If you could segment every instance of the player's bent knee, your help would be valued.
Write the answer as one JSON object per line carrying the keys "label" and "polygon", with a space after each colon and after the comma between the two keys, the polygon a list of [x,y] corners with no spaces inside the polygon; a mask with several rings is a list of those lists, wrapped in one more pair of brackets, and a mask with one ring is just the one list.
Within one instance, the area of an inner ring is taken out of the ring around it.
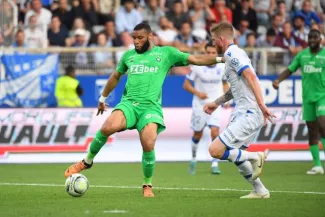
{"label": "player's bent knee", "polygon": [[122,128],[120,125],[121,124],[113,123],[107,122],[109,123],[106,123],[102,126],[101,131],[102,134],[108,136],[109,136],[123,129]]}
{"label": "player's bent knee", "polygon": [[203,132],[194,132],[193,137],[194,139],[199,140],[202,138]]}
{"label": "player's bent knee", "polygon": [[224,153],[226,149],[226,148],[222,143],[218,137],[217,139],[213,141],[209,148],[209,152],[212,157],[216,158],[221,159],[224,154]]}

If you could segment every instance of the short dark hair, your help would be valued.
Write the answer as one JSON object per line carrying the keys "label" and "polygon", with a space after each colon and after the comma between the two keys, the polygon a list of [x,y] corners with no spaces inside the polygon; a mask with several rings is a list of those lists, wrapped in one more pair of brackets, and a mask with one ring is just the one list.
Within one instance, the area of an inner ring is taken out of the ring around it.
{"label": "short dark hair", "polygon": [[208,47],[214,47],[215,49],[215,47],[212,41],[210,41],[205,45],[205,49],[206,51]]}
{"label": "short dark hair", "polygon": [[68,75],[75,71],[75,68],[73,66],[69,65],[65,68],[65,74]]}
{"label": "short dark hair", "polygon": [[152,30],[149,24],[148,24],[144,22],[138,24],[134,27],[134,31],[136,31],[144,29],[147,33],[151,33],[152,31]]}
{"label": "short dark hair", "polygon": [[267,30],[266,35],[269,36],[276,36],[276,33],[274,29],[272,28],[271,28]]}
{"label": "short dark hair", "polygon": [[315,29],[311,29],[308,34],[309,35],[313,33],[316,33],[320,35],[318,36],[321,36],[321,32],[319,30]]}
{"label": "short dark hair", "polygon": [[254,36],[256,39],[256,36],[254,32],[251,32],[246,35],[246,41],[249,37]]}

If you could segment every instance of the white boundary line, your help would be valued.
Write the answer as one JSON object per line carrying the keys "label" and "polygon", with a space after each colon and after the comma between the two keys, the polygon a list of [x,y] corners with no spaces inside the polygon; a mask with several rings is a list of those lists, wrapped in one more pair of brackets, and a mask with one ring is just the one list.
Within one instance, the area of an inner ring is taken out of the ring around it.
{"label": "white boundary line", "polygon": [[[193,188],[183,187],[185,188],[177,187],[154,187],[154,189],[169,190],[179,190],[200,191],[223,191],[244,192],[249,192],[252,190],[242,189],[234,189],[226,188],[222,189],[214,188]],[[64,185],[62,184],[57,184],[27,183],[0,183],[0,186],[33,186],[54,187],[64,187]],[[274,190],[269,191],[272,193],[277,193],[298,194],[308,194],[321,195],[325,195],[325,192],[321,192],[303,191],[288,191]],[[90,185],[91,188],[105,188],[126,189],[140,189],[143,187],[139,186],[120,186],[100,185]]]}

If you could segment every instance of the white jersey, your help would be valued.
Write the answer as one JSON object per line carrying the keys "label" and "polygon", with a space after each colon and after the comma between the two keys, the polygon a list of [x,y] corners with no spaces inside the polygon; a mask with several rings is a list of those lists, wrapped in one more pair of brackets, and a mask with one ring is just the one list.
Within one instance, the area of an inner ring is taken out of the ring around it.
{"label": "white jersey", "polygon": [[194,88],[199,91],[202,92],[206,93],[209,97],[207,99],[203,100],[198,97],[194,95],[193,100],[193,105],[198,104],[202,105],[208,102],[212,102],[213,101],[222,95],[223,95],[223,88],[222,81],[226,81],[226,77],[224,75],[225,68],[225,64],[221,63],[220,63],[213,66],[191,66],[191,72],[185,77],[188,79],[194,82]]}
{"label": "white jersey", "polygon": [[240,112],[246,112],[247,110],[251,110],[260,111],[259,107],[256,101],[256,99],[247,81],[241,74],[246,68],[251,68],[254,73],[256,73],[252,66],[251,62],[248,56],[244,50],[239,48],[236,44],[231,44],[225,52],[224,54],[225,62],[225,75],[227,79],[230,84],[231,91],[234,98],[233,99],[236,105],[236,110]]}

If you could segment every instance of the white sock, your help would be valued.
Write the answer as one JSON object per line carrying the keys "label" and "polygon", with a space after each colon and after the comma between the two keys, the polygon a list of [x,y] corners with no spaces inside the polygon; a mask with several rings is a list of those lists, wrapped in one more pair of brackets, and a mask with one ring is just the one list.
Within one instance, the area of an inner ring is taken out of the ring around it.
{"label": "white sock", "polygon": [[219,160],[215,158],[213,158],[211,167],[218,167],[218,162]]}
{"label": "white sock", "polygon": [[258,178],[255,180],[252,179],[252,175],[253,171],[251,163],[249,161],[246,161],[242,162],[237,162],[236,165],[238,167],[239,171],[244,178],[252,185],[253,185],[254,191],[256,191],[258,193],[264,193],[268,191],[263,184],[259,178]]}
{"label": "white sock", "polygon": [[223,158],[222,159],[226,158],[232,162],[236,162],[247,161],[253,161],[258,160],[259,156],[257,152],[250,152],[239,149],[234,149],[230,150],[226,150]]}
{"label": "white sock", "polygon": [[87,157],[83,159],[85,160],[84,161],[88,164],[91,164],[93,161],[94,160]]}
{"label": "white sock", "polygon": [[198,148],[199,140],[197,140],[194,138],[192,138],[191,146],[192,148],[192,161],[196,161],[197,150]]}

